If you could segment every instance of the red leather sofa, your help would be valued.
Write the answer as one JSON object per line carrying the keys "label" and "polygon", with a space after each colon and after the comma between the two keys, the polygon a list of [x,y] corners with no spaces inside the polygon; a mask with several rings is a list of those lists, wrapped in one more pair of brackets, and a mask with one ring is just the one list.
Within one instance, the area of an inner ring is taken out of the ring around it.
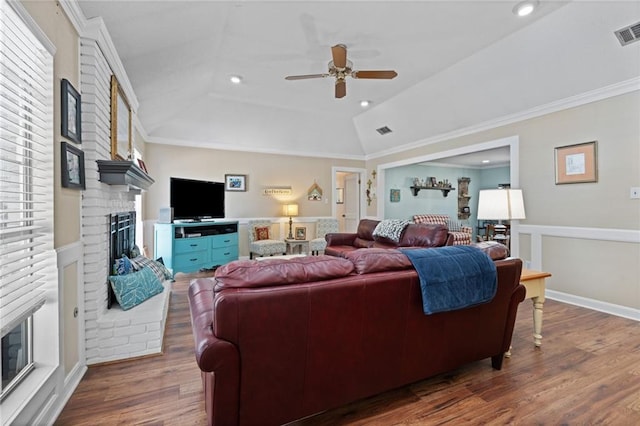
{"label": "red leather sofa", "polygon": [[380,221],[371,219],[361,219],[358,226],[356,233],[332,233],[324,235],[327,243],[324,253],[328,255],[343,257],[345,253],[353,251],[360,248],[386,248],[409,247],[423,247],[423,248],[453,245],[453,236],[448,232],[448,228],[444,225],[438,224],[419,224],[411,223],[404,229],[398,242],[391,241],[387,238],[374,235],[374,230]]}
{"label": "red leather sofa", "polygon": [[232,262],[219,268],[214,279],[203,278],[192,281],[188,292],[197,363],[202,373],[208,425],[280,425],[369,396],[455,369],[467,363],[490,358],[493,368],[501,369],[504,353],[509,349],[518,305],[524,299],[525,289],[519,282],[522,263],[518,258],[494,261],[497,267],[497,293],[490,302],[463,309],[427,315],[423,313],[419,278],[407,257],[398,250],[372,248],[345,253],[345,258],[322,255],[290,259],[244,260]]}

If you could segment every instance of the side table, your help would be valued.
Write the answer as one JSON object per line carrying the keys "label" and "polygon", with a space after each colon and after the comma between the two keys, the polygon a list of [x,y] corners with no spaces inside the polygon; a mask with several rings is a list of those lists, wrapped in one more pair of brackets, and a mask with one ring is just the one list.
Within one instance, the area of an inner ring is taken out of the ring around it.
{"label": "side table", "polygon": [[286,247],[286,251],[288,255],[295,254],[297,249],[298,254],[309,254],[309,240],[305,240],[285,239]]}
{"label": "side table", "polygon": [[[542,334],[542,325],[543,307],[545,300],[545,279],[551,276],[551,273],[533,270],[523,268],[521,274],[520,281],[526,288],[525,299],[531,299],[533,304],[533,327],[534,331],[533,336],[534,344],[537,348],[541,346]],[[507,357],[511,357],[511,347],[505,355]]]}

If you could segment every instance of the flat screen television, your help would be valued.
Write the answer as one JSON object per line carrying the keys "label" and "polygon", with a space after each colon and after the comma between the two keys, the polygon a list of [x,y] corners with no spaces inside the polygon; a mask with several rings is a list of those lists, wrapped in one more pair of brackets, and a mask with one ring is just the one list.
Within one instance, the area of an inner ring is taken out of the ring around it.
{"label": "flat screen television", "polygon": [[197,221],[205,219],[225,218],[225,188],[223,182],[218,182],[172,177],[170,179],[170,205],[173,209],[173,216],[175,220],[193,220]]}

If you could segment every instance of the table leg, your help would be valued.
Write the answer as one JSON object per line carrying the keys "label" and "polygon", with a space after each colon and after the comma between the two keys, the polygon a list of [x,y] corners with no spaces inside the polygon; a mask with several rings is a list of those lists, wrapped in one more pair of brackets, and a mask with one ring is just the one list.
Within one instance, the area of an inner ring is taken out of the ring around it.
{"label": "table leg", "polygon": [[541,346],[542,335],[541,334],[542,330],[543,308],[544,303],[545,299],[544,295],[539,296],[532,298],[533,306],[533,312],[534,332],[533,336],[534,340],[534,344],[537,348]]}

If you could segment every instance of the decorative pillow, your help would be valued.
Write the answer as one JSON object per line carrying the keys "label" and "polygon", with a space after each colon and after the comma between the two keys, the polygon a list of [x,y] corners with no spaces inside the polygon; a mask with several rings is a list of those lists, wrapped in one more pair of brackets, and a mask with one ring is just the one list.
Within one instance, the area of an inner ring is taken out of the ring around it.
{"label": "decorative pillow", "polygon": [[140,249],[137,245],[133,244],[135,245],[131,248],[130,253],[131,258],[134,258],[141,255],[141,253]]}
{"label": "decorative pillow", "polygon": [[403,232],[407,226],[411,222],[407,220],[393,219],[387,219],[380,221],[373,232],[374,239],[377,241],[382,241],[387,240],[391,242],[397,243],[399,242]]}
{"label": "decorative pillow", "polygon": [[159,279],[149,267],[142,268],[142,270],[125,275],[118,275],[110,276],[109,280],[117,300],[123,310],[128,310],[140,304],[155,295],[161,293],[164,289]]}
{"label": "decorative pillow", "polygon": [[165,267],[163,263],[147,258],[143,256],[138,256],[130,260],[135,270],[140,271],[145,267],[149,267],[153,271],[160,281],[164,281],[166,279],[173,280],[173,274]]}
{"label": "decorative pillow", "polygon": [[114,274],[119,275],[124,275],[132,273],[134,270],[131,260],[127,256],[123,254],[121,259],[116,259],[114,267]]}
{"label": "decorative pillow", "polygon": [[256,241],[265,240],[271,239],[270,238],[269,231],[269,227],[256,227],[255,230],[255,236]]}

